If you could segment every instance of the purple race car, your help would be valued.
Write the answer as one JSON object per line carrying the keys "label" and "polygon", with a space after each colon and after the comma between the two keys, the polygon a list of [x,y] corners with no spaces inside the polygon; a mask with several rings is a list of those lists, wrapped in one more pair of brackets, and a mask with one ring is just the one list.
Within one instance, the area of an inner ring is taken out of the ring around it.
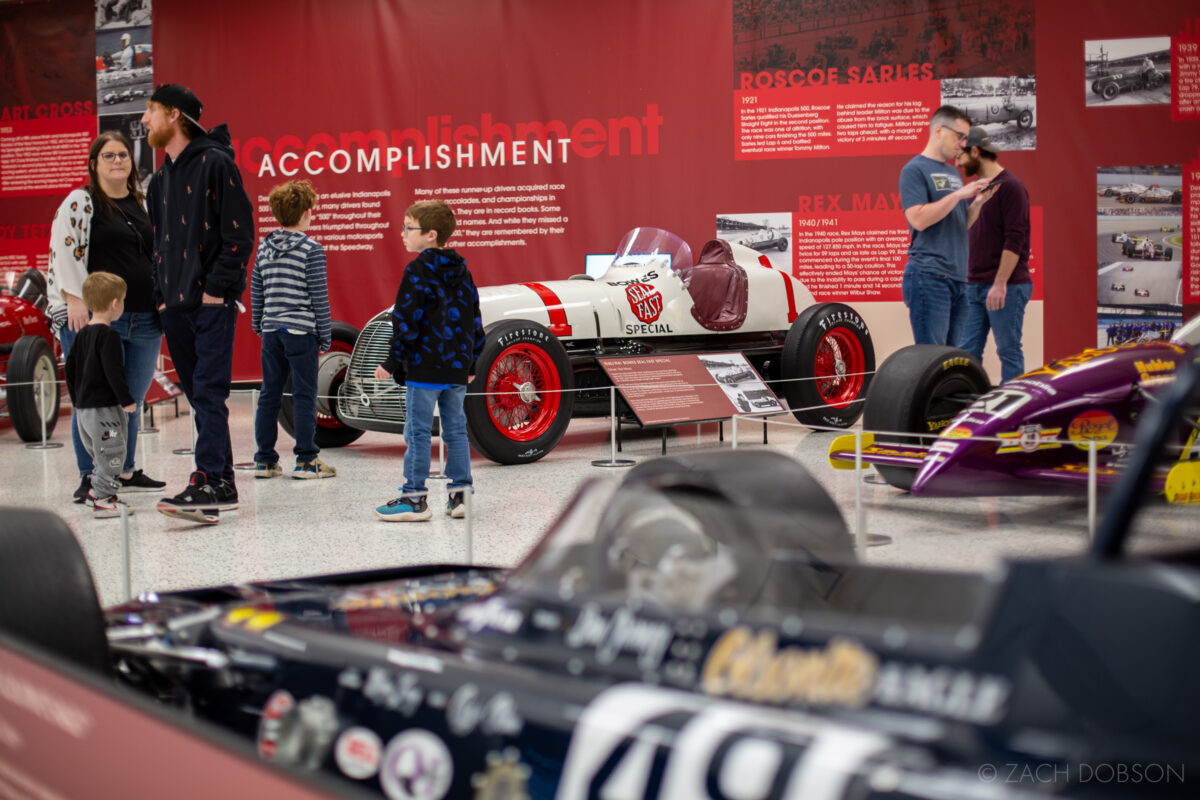
{"label": "purple race car", "polygon": [[[1200,357],[1200,316],[1183,327],[1170,342],[1154,341],[1095,349],[1052,362],[992,389],[979,362],[963,350],[933,345],[916,345],[898,350],[878,369],[864,408],[863,428],[887,434],[863,433],[862,462],[873,464],[887,483],[923,496],[972,496],[1018,494],[1054,494],[1083,490],[1087,487],[1089,450],[1094,442],[1097,453],[1097,482],[1101,487],[1114,483],[1125,465],[1136,426],[1145,409],[1172,385],[1179,369]],[[1192,408],[1181,418],[1171,458],[1161,463],[1150,484],[1174,503],[1200,503],[1200,409]],[[844,435],[835,440],[829,451],[830,464],[839,469],[855,469],[855,435]],[[926,438],[901,434],[931,434]]]}

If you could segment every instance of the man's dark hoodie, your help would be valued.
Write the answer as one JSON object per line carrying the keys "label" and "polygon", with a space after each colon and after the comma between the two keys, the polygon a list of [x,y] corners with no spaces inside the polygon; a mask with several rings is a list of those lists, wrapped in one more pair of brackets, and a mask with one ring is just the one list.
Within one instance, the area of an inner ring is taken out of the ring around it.
{"label": "man's dark hoodie", "polygon": [[147,207],[154,230],[154,295],[156,305],[166,304],[168,309],[187,310],[199,307],[203,293],[229,300],[240,300],[246,286],[248,263],[254,252],[253,208],[236,165],[227,126],[222,124],[191,140],[175,160],[167,157],[151,179],[146,196]]}
{"label": "man's dark hoodie", "polygon": [[464,259],[453,249],[428,248],[407,265],[396,298],[392,314],[393,334],[388,356],[382,365],[397,381],[412,380],[427,383],[465,385],[470,369],[482,348],[484,340],[477,290]]}

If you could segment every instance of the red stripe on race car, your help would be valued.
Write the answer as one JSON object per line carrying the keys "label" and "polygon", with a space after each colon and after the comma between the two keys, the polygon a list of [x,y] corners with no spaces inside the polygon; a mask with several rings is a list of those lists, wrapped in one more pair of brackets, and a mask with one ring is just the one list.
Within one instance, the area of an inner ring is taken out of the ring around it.
{"label": "red stripe on race car", "polygon": [[526,283],[521,285],[535,292],[546,306],[550,321],[549,330],[555,335],[560,337],[571,335],[572,329],[568,323],[564,307],[561,301],[551,289],[541,283]]}
{"label": "red stripe on race car", "polygon": [[781,276],[785,283],[786,295],[788,306],[788,322],[791,323],[797,318],[798,314],[795,300],[793,287],[788,275],[780,271]]}

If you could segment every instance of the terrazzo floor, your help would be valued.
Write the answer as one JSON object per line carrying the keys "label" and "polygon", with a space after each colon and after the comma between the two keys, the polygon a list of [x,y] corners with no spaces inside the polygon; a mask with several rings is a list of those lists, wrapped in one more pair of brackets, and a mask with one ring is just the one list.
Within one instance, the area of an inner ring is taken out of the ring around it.
{"label": "terrazzo floor", "polygon": [[[61,449],[27,449],[11,428],[0,428],[0,505],[48,508],[64,518],[85,549],[102,604],[116,603],[131,593],[423,563],[516,564],[536,543],[578,487],[586,479],[616,480],[626,470],[593,466],[593,460],[609,460],[612,450],[607,420],[574,420],[561,444],[543,460],[525,466],[500,466],[476,456],[471,460],[476,489],[467,521],[441,515],[445,482],[430,481],[434,520],[423,523],[389,523],[376,519],[373,508],[398,495],[404,446],[401,436],[370,432],[348,447],[324,450],[321,458],[338,469],[338,476],[328,480],[254,479],[249,472],[238,472],[240,507],[213,526],[171,519],[154,511],[158,493],[125,494],[135,513],[128,520],[128,568],[125,562],[121,519],[94,520],[89,510],[70,501],[78,481],[64,416],[51,440],[66,443]],[[1010,558],[1080,554],[1088,545],[1088,508],[1084,498],[1022,497],[939,500],[916,498],[848,471],[832,471],[824,457],[834,433],[804,430],[784,415],[769,425],[769,444],[763,445],[761,423],[742,420],[739,448],[778,451],[804,463],[839,505],[850,531],[878,535],[890,537],[890,543],[866,548],[861,557],[872,563],[964,571],[985,571]],[[191,455],[173,453],[191,446],[191,423],[182,400],[178,417],[170,402],[156,410],[157,433],[142,434],[138,461],[148,474],[168,482],[169,495],[181,490],[192,468]],[[1138,546],[1165,547],[1200,544],[1200,515],[1192,508],[1170,507],[1157,500],[1137,519]],[[708,424],[680,426],[666,438],[669,455],[731,446],[732,430]],[[250,461],[254,450],[252,400],[250,392],[235,392],[229,404],[235,460]],[[662,445],[660,432],[626,432],[621,457],[641,462],[659,456]],[[281,431],[279,452],[287,454],[292,441]],[[854,504],[860,487],[862,512]]]}

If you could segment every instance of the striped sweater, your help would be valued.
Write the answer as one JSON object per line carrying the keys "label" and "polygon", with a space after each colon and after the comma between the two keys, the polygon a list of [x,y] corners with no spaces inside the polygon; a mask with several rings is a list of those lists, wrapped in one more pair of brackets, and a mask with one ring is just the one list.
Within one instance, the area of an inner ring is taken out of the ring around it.
{"label": "striped sweater", "polygon": [[259,246],[251,279],[252,329],[257,333],[283,330],[316,334],[322,350],[327,350],[331,343],[331,321],[326,278],[326,263],[324,250],[318,242],[299,231],[276,230],[265,237]]}

